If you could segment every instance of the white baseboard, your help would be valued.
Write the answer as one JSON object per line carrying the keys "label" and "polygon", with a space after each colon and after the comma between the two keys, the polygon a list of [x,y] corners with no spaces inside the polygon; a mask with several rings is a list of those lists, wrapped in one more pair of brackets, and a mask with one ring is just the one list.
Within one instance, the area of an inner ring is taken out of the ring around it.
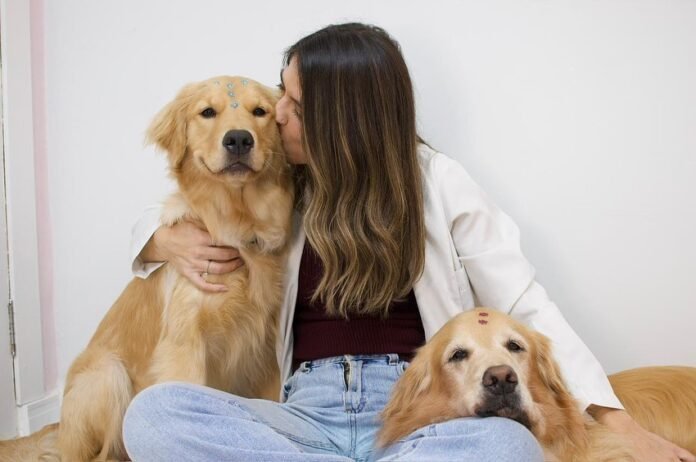
{"label": "white baseboard", "polygon": [[17,407],[18,431],[20,436],[26,436],[34,432],[39,430],[46,425],[59,421],[62,392],[56,390],[45,397]]}

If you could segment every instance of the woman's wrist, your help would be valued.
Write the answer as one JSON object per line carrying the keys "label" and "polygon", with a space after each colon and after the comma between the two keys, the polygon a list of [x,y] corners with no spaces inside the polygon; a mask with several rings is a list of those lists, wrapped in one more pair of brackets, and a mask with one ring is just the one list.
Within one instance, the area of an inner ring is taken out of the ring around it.
{"label": "woman's wrist", "polygon": [[139,255],[140,260],[146,263],[161,262],[167,261],[167,258],[159,244],[163,234],[167,232],[167,228],[164,226],[160,226],[153,234],[143,248]]}
{"label": "woman's wrist", "polygon": [[610,408],[596,405],[592,405],[588,407],[587,412],[597,421],[602,424],[614,429],[625,428],[635,423],[634,421],[627,412],[621,409]]}

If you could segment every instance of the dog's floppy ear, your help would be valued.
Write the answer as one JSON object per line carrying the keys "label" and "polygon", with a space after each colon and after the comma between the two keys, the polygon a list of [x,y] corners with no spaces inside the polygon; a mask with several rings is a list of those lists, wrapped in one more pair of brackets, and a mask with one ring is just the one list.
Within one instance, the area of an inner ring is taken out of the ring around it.
{"label": "dog's floppy ear", "polygon": [[154,144],[161,149],[168,153],[171,168],[174,170],[180,167],[182,161],[185,155],[187,146],[186,136],[187,124],[187,110],[189,105],[193,103],[193,96],[198,88],[199,84],[189,84],[180,91],[174,100],[166,105],[155,117],[148,129],[146,135],[146,142]]}
{"label": "dog's floppy ear", "polygon": [[429,363],[427,355],[422,354],[416,357],[412,363],[407,367],[402,376],[397,382],[394,387],[389,405],[385,408],[385,412],[400,410],[413,406],[418,398],[429,389],[431,382],[431,378],[429,370]]}
{"label": "dog's floppy ear", "polygon": [[550,340],[542,334],[534,331],[533,336],[536,347],[536,363],[540,378],[545,386],[559,398],[571,397],[563,381],[560,370],[555,361],[552,354]]}
{"label": "dog's floppy ear", "polygon": [[423,398],[428,392],[432,383],[429,362],[429,356],[423,347],[419,352],[400,378],[395,384],[389,401],[381,414],[384,424],[378,438],[380,445],[387,445],[416,429],[417,421],[419,417],[416,411]]}
{"label": "dog's floppy ear", "polygon": [[[533,385],[529,387],[533,400],[538,404],[541,415],[540,423],[533,424],[532,431],[543,446],[554,445],[560,454],[564,454],[570,459],[577,460],[571,454],[584,450],[588,443],[586,428],[582,415],[578,410],[577,403],[568,390],[564,382],[559,368],[552,355],[550,339],[535,331],[531,336],[535,346],[535,364],[538,374],[536,380],[540,380],[541,384]],[[609,460],[602,457],[589,457],[582,460]],[[564,438],[557,438],[562,434],[567,436]]]}
{"label": "dog's floppy ear", "polygon": [[278,102],[283,95],[283,91],[279,88],[277,87],[269,87],[264,85],[263,88],[267,95],[271,100],[274,105]]}

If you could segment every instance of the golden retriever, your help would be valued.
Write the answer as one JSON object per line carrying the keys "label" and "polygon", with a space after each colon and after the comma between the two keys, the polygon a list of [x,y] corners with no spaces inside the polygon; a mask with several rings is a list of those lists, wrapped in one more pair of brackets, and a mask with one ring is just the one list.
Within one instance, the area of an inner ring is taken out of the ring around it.
{"label": "golden retriever", "polygon": [[[551,354],[550,341],[540,333],[534,332],[504,314],[491,309],[478,309],[458,315],[452,319],[421,348],[398,382],[382,415],[383,425],[378,440],[381,446],[391,444],[423,426],[459,417],[476,416],[499,416],[514,419],[529,428],[539,441],[548,461],[596,462],[633,460],[629,446],[616,434],[580,413],[577,404],[568,391]],[[649,368],[618,374],[611,379],[615,391],[633,417],[648,429],[691,451],[696,451],[696,368]]]}
{"label": "golden retriever", "polygon": [[282,285],[293,204],[293,189],[290,168],[285,159],[275,118],[276,91],[247,78],[222,76],[187,86],[156,117],[148,131],[148,140],[167,152],[169,168],[180,189],[165,202],[161,221],[168,226],[187,219],[208,230],[215,245],[238,247],[245,264],[229,275],[205,275],[208,281],[227,285],[227,293],[204,293],[166,264],[146,279],[134,278],[105,316],[84,352],[72,363],[66,379],[57,446],[63,462],[117,459],[127,459],[121,436],[122,419],[130,400],[141,390],[157,382],[180,381],[206,385],[242,396],[278,399],[279,388],[275,346],[277,317],[282,298]]}
{"label": "golden retriever", "polygon": [[0,462],[31,462],[56,460],[50,455],[55,452],[58,424],[50,424],[29,436],[12,440],[0,441]]}
{"label": "golden retriever", "polygon": [[646,429],[661,436],[696,455],[696,368],[690,367],[665,366],[638,368],[620,372],[609,376],[610,383],[629,414]]}

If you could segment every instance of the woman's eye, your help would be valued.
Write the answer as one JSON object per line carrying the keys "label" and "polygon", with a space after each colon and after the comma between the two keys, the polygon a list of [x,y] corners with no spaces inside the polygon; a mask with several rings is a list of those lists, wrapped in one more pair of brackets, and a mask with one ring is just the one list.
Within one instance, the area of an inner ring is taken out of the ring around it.
{"label": "woman's eye", "polygon": [[460,362],[468,358],[469,354],[468,350],[462,349],[458,349],[453,352],[453,353],[449,359],[450,362]]}
{"label": "woman's eye", "polygon": [[514,352],[521,352],[525,351],[523,347],[521,346],[516,342],[512,340],[509,340],[506,345],[506,347],[509,351]]}
{"label": "woman's eye", "polygon": [[205,118],[214,118],[216,115],[216,111],[212,108],[208,107],[201,112],[200,115]]}
{"label": "woman's eye", "polygon": [[254,116],[259,117],[264,117],[267,113],[268,112],[264,109],[260,107],[256,107],[252,112]]}

